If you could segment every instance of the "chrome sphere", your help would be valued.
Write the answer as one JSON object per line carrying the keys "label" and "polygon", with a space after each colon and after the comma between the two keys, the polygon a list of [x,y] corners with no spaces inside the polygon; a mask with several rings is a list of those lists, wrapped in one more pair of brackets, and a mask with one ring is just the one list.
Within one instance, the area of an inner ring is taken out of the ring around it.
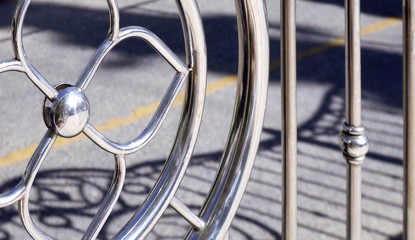
{"label": "chrome sphere", "polygon": [[345,124],[339,136],[339,144],[342,151],[347,161],[352,164],[362,164],[365,156],[369,150],[369,146],[368,139],[366,135],[363,127],[358,127],[350,126]]}
{"label": "chrome sphere", "polygon": [[90,112],[90,105],[88,100],[84,93],[80,89],[71,86],[66,88],[61,91],[57,97],[53,102],[48,114],[50,118],[48,122],[54,129],[57,134],[63,137],[73,137],[77,135],[82,132],[89,120]]}

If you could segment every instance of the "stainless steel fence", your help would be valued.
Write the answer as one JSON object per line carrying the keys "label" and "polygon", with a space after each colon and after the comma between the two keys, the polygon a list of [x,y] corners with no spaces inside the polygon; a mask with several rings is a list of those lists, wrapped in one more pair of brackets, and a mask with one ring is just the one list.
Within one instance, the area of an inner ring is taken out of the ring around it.
{"label": "stainless steel fence", "polygon": [[[126,225],[116,234],[115,239],[144,239],[160,218],[168,206],[173,207],[192,227],[185,239],[224,239],[242,197],[247,184],[257,150],[264,116],[269,65],[268,35],[265,6],[262,0],[236,0],[239,37],[239,76],[234,116],[220,167],[210,192],[199,214],[195,214],[175,195],[191,157],[198,133],[203,112],[207,70],[206,45],[201,16],[195,0],[177,0],[186,44],[186,63],[182,62],[166,44],[148,29],[135,26],[120,28],[120,17],[116,0],[108,0],[110,25],[107,37],[91,59],[74,86],[63,84],[54,87],[30,62],[24,48],[22,30],[26,13],[30,5],[31,0],[19,0],[12,22],[13,33],[12,38],[15,59],[0,61],[0,72],[15,71],[24,73],[45,96],[43,107],[44,120],[47,130],[33,155],[21,180],[14,188],[0,195],[0,208],[17,203],[23,224],[33,239],[52,239],[48,234],[33,223],[29,209],[29,197],[34,180],[48,153],[58,137],[71,138],[83,133],[99,147],[114,155],[115,161],[114,178],[107,195],[82,239],[95,239],[104,225],[120,194],[126,173],[125,159],[130,154],[138,151],[154,137],[177,96],[182,85],[186,85],[185,103],[175,144],[159,178],[146,200]],[[105,56],[118,44],[128,38],[140,38],[156,50],[177,72],[151,121],[142,133],[130,142],[120,143],[108,139],[89,123],[90,112],[88,98],[85,92]],[[345,171],[347,175],[347,240],[361,240],[362,164],[370,148],[361,119],[360,0],[345,0],[346,97],[346,117],[339,136],[339,145],[347,164]],[[297,77],[296,46],[296,0],[281,0],[281,57],[282,135],[282,239],[297,240],[297,124],[296,81]],[[404,90],[404,240],[415,240],[415,25],[415,3],[411,0],[403,0]]]}
{"label": "stainless steel fence", "polygon": [[[32,156],[21,180],[15,187],[0,195],[0,208],[5,207],[17,202],[20,216],[24,226],[33,239],[53,239],[49,234],[33,222],[29,210],[29,199],[34,180],[45,159],[58,137],[71,138],[83,133],[99,147],[114,155],[115,165],[113,180],[107,194],[82,238],[83,239],[95,239],[103,227],[120,195],[126,175],[126,155],[139,151],[154,137],[177,96],[182,85],[186,85],[186,93],[182,115],[174,145],[158,180],[144,202],[129,221],[113,238],[118,239],[144,239],[162,216],[168,206],[173,208],[193,227],[185,238],[190,239],[221,239],[225,238],[248,181],[259,142],[265,110],[269,61],[268,34],[264,3],[260,1],[236,1],[238,24],[240,53],[238,89],[233,122],[219,171],[209,194],[198,216],[175,195],[192,155],[201,122],[205,93],[207,65],[205,40],[202,22],[196,0],[176,0],[182,24],[186,48],[186,63],[182,62],[166,44],[148,29],[135,26],[120,27],[120,17],[117,0],[108,0],[110,21],[108,35],[88,63],[74,86],[65,83],[54,86],[31,64],[24,48],[22,31],[26,14],[32,0],[19,0],[12,21],[12,40],[15,59],[0,61],[0,72],[15,71],[24,73],[45,96],[43,104],[43,116],[47,131]],[[85,92],[106,55],[119,43],[130,38],[137,38],[146,42],[173,67],[176,73],[160,104],[147,127],[134,140],[124,143],[118,143],[104,136],[89,122],[90,112],[90,104]]]}

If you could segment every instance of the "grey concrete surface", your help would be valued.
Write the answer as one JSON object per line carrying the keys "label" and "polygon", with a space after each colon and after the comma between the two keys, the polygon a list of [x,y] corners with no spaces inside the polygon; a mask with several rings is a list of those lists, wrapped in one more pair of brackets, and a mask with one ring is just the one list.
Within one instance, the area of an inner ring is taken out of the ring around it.
{"label": "grey concrete surface", "polygon": [[[298,88],[299,140],[298,199],[299,239],[345,239],[345,164],[337,145],[337,135],[344,118],[344,48],[340,45],[326,47],[331,40],[342,36],[344,29],[343,1],[313,0],[298,0],[298,12]],[[401,17],[401,2],[389,0],[362,1],[362,28],[366,30],[362,42],[363,120],[371,144],[363,175],[363,239],[395,240],[401,238],[402,226],[402,103],[401,24],[398,20],[389,26],[385,19]],[[113,157],[85,139],[80,138],[70,143],[55,146],[38,176],[31,194],[31,207],[34,221],[58,239],[79,239],[95,212],[107,189],[112,175]],[[105,1],[34,0],[31,4],[25,24],[24,43],[29,59],[52,84],[74,83],[89,59],[105,37],[108,27],[108,14]],[[92,124],[98,125],[127,116],[139,108],[160,100],[174,72],[149,46],[137,40],[129,40],[112,50],[86,92],[91,102]],[[278,66],[271,70],[267,113],[260,147],[249,185],[230,231],[230,239],[281,239],[280,79]],[[20,179],[28,160],[19,160],[19,156],[7,157],[11,153],[19,153],[39,142],[46,129],[41,116],[42,95],[23,74],[7,73],[0,75],[0,113],[0,192],[4,192]],[[195,152],[178,194],[181,199],[196,212],[202,204],[216,171],[225,143],[232,115],[235,85],[221,87],[207,96],[203,124]],[[128,168],[125,189],[100,238],[109,239],[127,221],[143,200],[158,176],[174,140],[181,107],[176,105],[172,110],[160,132],[150,144],[139,152],[128,157]],[[220,82],[225,77],[235,75],[237,66],[237,33],[233,1],[199,0],[207,38],[209,61],[209,84]],[[183,59],[184,49],[180,23],[174,1],[160,0],[120,0],[121,26],[136,25],[146,27],[155,33],[178,55]],[[171,208],[166,213],[148,239],[181,239],[190,227]],[[0,239],[30,239],[20,222],[16,206],[0,209]],[[10,23],[16,1],[0,0],[0,59],[9,59],[13,57],[10,39]],[[279,58],[279,1],[267,0],[272,63]],[[151,116],[147,116],[105,132],[106,136],[116,140],[129,140],[144,128]],[[15,159],[12,164],[4,165],[5,159]]]}

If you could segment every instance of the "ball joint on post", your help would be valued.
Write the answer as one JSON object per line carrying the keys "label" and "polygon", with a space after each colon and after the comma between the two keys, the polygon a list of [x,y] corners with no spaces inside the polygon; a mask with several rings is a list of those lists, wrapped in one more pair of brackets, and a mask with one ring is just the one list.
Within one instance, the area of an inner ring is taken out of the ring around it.
{"label": "ball joint on post", "polygon": [[348,163],[356,165],[361,165],[364,161],[364,159],[369,149],[369,145],[367,136],[366,136],[364,127],[360,126],[356,127],[345,123],[342,130],[339,135],[339,145],[343,153],[344,158]]}

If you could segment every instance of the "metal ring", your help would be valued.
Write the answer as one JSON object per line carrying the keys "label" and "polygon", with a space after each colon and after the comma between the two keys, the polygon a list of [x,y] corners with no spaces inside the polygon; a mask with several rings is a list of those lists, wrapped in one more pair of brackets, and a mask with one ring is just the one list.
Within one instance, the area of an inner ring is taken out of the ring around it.
{"label": "metal ring", "polygon": [[186,48],[186,64],[192,71],[189,73],[183,111],[174,145],[156,184],[141,206],[123,229],[117,233],[114,239],[144,239],[155,225],[171,202],[180,183],[183,177],[195,145],[201,121],[204,104],[204,97],[206,85],[207,64],[206,53],[206,46],[202,22],[198,8],[195,0],[177,0],[176,2],[180,12],[180,16],[182,23]]}
{"label": "metal ring", "polygon": [[269,49],[267,19],[264,1],[246,0],[235,1],[237,8],[240,59],[239,64],[239,75],[234,114],[231,129],[221,162],[221,165],[206,201],[199,215],[207,225],[198,231],[194,229],[189,232],[186,239],[224,239],[241,200],[250,176],[260,139],[265,111],[268,84],[269,64]]}

